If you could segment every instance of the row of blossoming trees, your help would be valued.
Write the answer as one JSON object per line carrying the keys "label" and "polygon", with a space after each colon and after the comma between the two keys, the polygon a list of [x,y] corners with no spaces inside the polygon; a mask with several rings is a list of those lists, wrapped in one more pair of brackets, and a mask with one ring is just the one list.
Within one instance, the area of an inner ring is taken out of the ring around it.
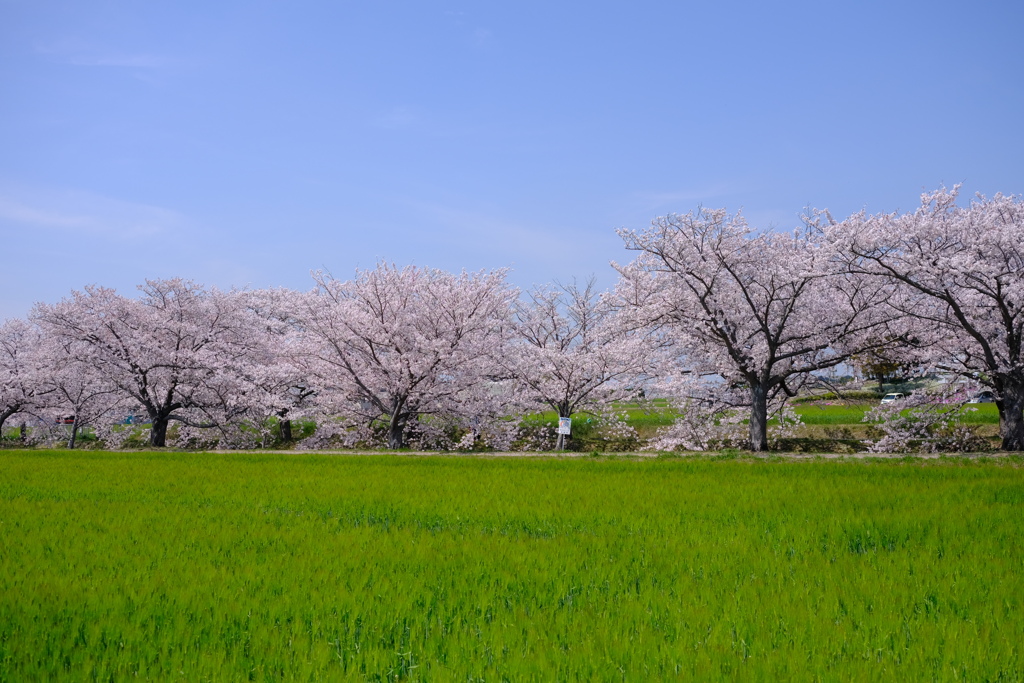
{"label": "row of blossoming trees", "polygon": [[[395,449],[413,440],[421,447],[504,449],[521,436],[518,416],[543,408],[565,416],[604,409],[647,391],[675,400],[678,417],[650,446],[705,448],[721,443],[729,426],[745,429],[744,442],[755,450],[767,450],[769,418],[787,422],[786,403],[817,373],[865,352],[956,374],[992,389],[997,399],[1003,449],[1024,450],[1024,205],[1019,197],[976,198],[969,206],[957,206],[957,189],[926,194],[917,212],[854,216],[840,221],[820,211],[791,233],[752,230],[739,215],[710,209],[656,219],[647,230],[620,232],[635,260],[616,267],[621,277],[613,292],[597,293],[591,284],[541,288],[523,296],[508,284],[505,271],[454,274],[432,269],[381,264],[344,282],[318,272],[311,292],[272,290],[219,291],[180,279],[148,281],[134,299],[100,287],[88,287],[55,304],[38,303],[27,320],[7,320],[0,331],[0,424],[19,414],[44,426],[71,415],[70,439],[88,425],[110,446],[131,431],[115,424],[131,412],[150,425],[150,445],[164,446],[170,425],[178,445],[210,443],[253,445],[269,442],[270,434],[290,441],[294,419],[317,425],[305,446],[385,443]],[[888,445],[900,442],[890,429]]]}

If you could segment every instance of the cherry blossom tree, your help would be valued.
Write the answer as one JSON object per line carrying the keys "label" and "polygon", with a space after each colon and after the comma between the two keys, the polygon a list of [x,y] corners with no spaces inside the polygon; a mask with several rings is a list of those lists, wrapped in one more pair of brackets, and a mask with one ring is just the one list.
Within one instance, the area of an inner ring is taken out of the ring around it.
{"label": "cherry blossom tree", "polygon": [[863,421],[871,425],[869,436],[878,436],[869,446],[869,451],[884,453],[915,452],[956,452],[984,450],[988,444],[978,435],[976,425],[967,424],[964,419],[966,414],[977,409],[967,403],[977,389],[968,384],[947,384],[936,391],[916,391],[901,400],[879,405],[865,413]]}
{"label": "cherry blossom tree", "polygon": [[877,390],[880,394],[884,392],[885,381],[896,382],[903,381],[914,371],[915,363],[900,359],[906,356],[904,349],[906,340],[894,339],[862,354],[857,354],[850,359],[850,364],[862,373],[864,377],[877,381]]}
{"label": "cherry blossom tree", "polygon": [[43,363],[38,376],[41,387],[47,388],[41,407],[51,422],[64,423],[69,419],[66,447],[70,449],[75,448],[78,435],[82,429],[112,419],[115,415],[118,419],[130,408],[130,402],[102,372],[82,359],[88,355],[78,348],[83,342],[62,340],[49,336],[42,339],[41,352]]}
{"label": "cherry blossom tree", "polygon": [[724,210],[704,210],[658,218],[643,232],[620,230],[627,248],[640,253],[628,266],[616,266],[621,276],[617,292],[638,323],[652,326],[676,348],[694,376],[718,375],[723,393],[742,387],[748,395],[750,448],[759,451],[768,450],[767,426],[769,402],[791,396],[815,372],[841,363],[860,348],[855,342],[881,323],[871,310],[884,291],[884,285],[833,274],[830,257],[807,228],[788,234],[753,231],[740,214],[730,215]]}
{"label": "cherry blossom tree", "polygon": [[45,394],[51,390],[43,380],[44,363],[41,353],[41,335],[37,327],[21,319],[7,319],[0,328],[0,434],[6,420],[19,413],[26,412],[38,407],[45,399]]}
{"label": "cherry blossom tree", "polygon": [[140,299],[128,299],[107,288],[88,287],[53,305],[37,304],[32,315],[48,333],[64,344],[75,343],[82,362],[91,366],[127,397],[143,407],[152,423],[150,445],[165,446],[169,422],[175,420],[192,425],[213,426],[243,412],[251,398],[247,395],[252,385],[244,379],[252,364],[252,352],[258,341],[253,332],[260,329],[240,306],[237,294],[205,289],[188,279],[150,280],[140,287],[143,295]]}
{"label": "cherry blossom tree", "polygon": [[979,195],[968,207],[957,206],[959,187],[923,194],[920,208],[912,213],[867,215],[864,211],[843,221],[822,220],[820,228],[842,256],[848,273],[891,284],[897,289],[887,304],[912,324],[917,344],[906,349],[911,359],[974,379],[994,391],[999,414],[1003,450],[1024,451],[1024,273],[1024,201],[1021,197],[997,195],[989,200]]}
{"label": "cherry blossom tree", "polygon": [[505,270],[454,275],[440,270],[408,266],[402,269],[382,262],[375,269],[357,272],[355,279],[343,283],[324,273],[315,273],[316,289],[307,295],[302,309],[297,315],[303,331],[305,350],[301,361],[323,408],[336,415],[352,416],[366,424],[383,418],[387,423],[387,444],[392,449],[405,446],[406,426],[421,416],[472,412],[473,407],[465,402],[480,393],[474,390],[498,373],[495,355],[500,354],[508,334],[510,312],[517,293],[505,283]]}
{"label": "cherry blossom tree", "polygon": [[[221,445],[242,446],[265,445],[274,438],[274,424],[281,441],[293,441],[291,418],[302,413],[311,406],[315,393],[300,366],[294,361],[302,346],[301,339],[303,332],[295,314],[302,302],[302,294],[282,288],[245,291],[236,293],[238,303],[251,317],[251,341],[246,363],[239,366],[235,376],[245,385],[241,393],[246,397],[237,407],[234,419],[222,421],[225,438],[221,440]],[[259,435],[259,443],[251,442]],[[244,424],[244,429],[238,429],[239,423]]]}
{"label": "cherry blossom tree", "polygon": [[[567,418],[584,410],[601,411],[613,402],[635,397],[649,362],[650,352],[641,334],[626,329],[617,319],[610,298],[597,294],[592,278],[582,289],[575,284],[535,289],[528,294],[528,300],[518,302],[516,309],[516,327],[520,343],[511,347],[503,359],[506,369],[523,387],[527,397],[555,411],[560,418]],[[556,449],[564,448],[564,434],[559,434]]]}

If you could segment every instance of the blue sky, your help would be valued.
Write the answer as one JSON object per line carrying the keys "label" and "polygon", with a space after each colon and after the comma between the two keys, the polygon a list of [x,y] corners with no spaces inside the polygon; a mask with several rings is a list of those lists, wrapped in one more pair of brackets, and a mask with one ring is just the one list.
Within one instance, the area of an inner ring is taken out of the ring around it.
{"label": "blue sky", "polygon": [[5,255],[0,271],[0,318],[26,315],[34,300],[54,301],[89,283],[129,292],[146,278],[180,276],[217,286],[310,288],[309,270],[323,268],[344,279],[381,259],[454,270],[510,267],[517,286],[596,275],[602,287],[615,282],[609,260],[629,261],[615,228],[643,228],[654,216],[706,206],[742,209],[753,225],[791,229],[805,206],[828,208],[837,214],[914,209],[921,192],[962,182],[966,194],[1024,194],[1024,3],[1016,2],[471,2],[67,2],[0,0],[0,234]]}

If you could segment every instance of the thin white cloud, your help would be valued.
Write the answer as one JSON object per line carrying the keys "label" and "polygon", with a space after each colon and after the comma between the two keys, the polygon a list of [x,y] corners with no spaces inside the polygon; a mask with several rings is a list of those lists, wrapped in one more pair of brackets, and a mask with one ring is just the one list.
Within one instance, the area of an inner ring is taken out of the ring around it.
{"label": "thin white cloud", "polygon": [[379,128],[392,129],[408,128],[415,125],[419,122],[420,118],[412,107],[402,105],[394,107],[383,114],[374,119],[373,124]]}
{"label": "thin white cloud", "polygon": [[478,211],[434,204],[412,203],[414,207],[434,221],[451,230],[449,234],[452,240],[461,242],[469,238],[485,238],[491,248],[503,252],[509,248],[534,250],[538,244],[545,243],[551,246],[553,241],[563,241],[557,236],[552,234],[551,230],[543,226],[532,225],[507,218],[494,216]]}
{"label": "thin white cloud", "polygon": [[26,205],[7,197],[0,196],[0,221],[8,221],[24,226],[73,229],[87,226],[89,222],[87,217],[55,212]]}
{"label": "thin white cloud", "polygon": [[[205,284],[210,285],[215,285],[224,289],[253,287],[253,283],[262,283],[266,278],[266,269],[252,263],[252,255],[244,254],[238,259],[233,260],[228,258],[211,258],[203,260],[197,260],[190,268],[195,271],[195,277]],[[270,286],[280,286],[277,282]]]}
{"label": "thin white cloud", "polygon": [[65,41],[42,44],[36,44],[34,48],[36,53],[46,56],[55,61],[76,66],[106,67],[140,69],[152,69],[170,66],[174,61],[164,56],[147,53],[137,53],[114,50],[76,41]]}
{"label": "thin white cloud", "polygon": [[512,267],[515,273],[528,276],[529,281],[537,283],[548,281],[553,278],[587,277],[591,274],[609,270],[608,259],[620,241],[611,229],[599,234],[575,226],[539,224],[518,220],[513,217],[496,216],[490,212],[424,203],[410,203],[427,221],[442,229],[430,231],[430,239],[444,241],[467,262],[482,262],[489,261]]}
{"label": "thin white cloud", "polygon": [[[801,225],[800,212],[789,210],[768,208],[742,212],[749,225],[757,229],[787,232]],[[729,211],[735,211],[731,207]]]}
{"label": "thin white cloud", "polygon": [[744,206],[733,201],[740,192],[737,187],[722,184],[669,192],[638,192],[633,194],[643,205],[644,209],[659,213],[685,213],[696,209],[701,206],[708,208],[725,208],[731,213],[742,213],[748,224],[755,228],[788,230],[800,224],[800,213],[776,208],[757,208],[747,211]]}
{"label": "thin white cloud", "polygon": [[493,33],[488,29],[481,27],[477,27],[472,34],[472,42],[475,47],[480,48],[484,48],[490,46],[493,41]]}
{"label": "thin white cloud", "polygon": [[687,188],[671,191],[643,191],[635,192],[634,196],[640,201],[645,204],[645,208],[654,209],[671,206],[675,210],[688,210],[696,204],[702,204],[707,205],[710,200],[733,194],[737,189],[721,183],[699,187]]}
{"label": "thin white cloud", "polygon": [[86,66],[140,68],[146,69],[166,66],[171,62],[167,59],[156,55],[138,54],[108,54],[87,55],[75,56],[68,59],[68,63],[75,65]]}
{"label": "thin white cloud", "polygon": [[185,223],[183,217],[173,210],[147,204],[127,201],[76,190],[55,190],[0,187],[0,225],[6,224],[32,229],[118,239],[149,236],[178,229]]}

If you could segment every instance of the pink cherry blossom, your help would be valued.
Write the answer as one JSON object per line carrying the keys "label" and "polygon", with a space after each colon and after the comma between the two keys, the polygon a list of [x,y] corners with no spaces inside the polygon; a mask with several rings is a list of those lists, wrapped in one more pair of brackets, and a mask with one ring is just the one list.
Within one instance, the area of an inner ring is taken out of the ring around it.
{"label": "pink cherry blossom", "polygon": [[796,394],[813,372],[840,364],[866,340],[868,333],[883,322],[871,313],[883,290],[883,286],[846,277],[833,271],[829,252],[821,247],[812,230],[798,230],[791,234],[752,230],[741,215],[729,215],[725,210],[702,210],[659,218],[645,231],[620,231],[627,248],[640,253],[628,266],[617,266],[621,276],[617,294],[638,324],[652,327],[672,347],[690,375],[698,377],[718,376],[720,392],[747,391],[749,411],[749,444],[755,450],[768,450],[767,426],[769,403]]}
{"label": "pink cherry blossom", "polygon": [[1024,245],[1024,202],[1018,197],[997,195],[989,200],[979,195],[968,207],[957,206],[958,188],[923,194],[921,206],[914,213],[868,215],[862,212],[843,221],[829,221],[821,230],[842,257],[848,274],[889,283],[895,290],[886,303],[904,322],[909,343],[903,347],[904,355],[929,367],[956,373],[989,387],[996,394],[1003,450],[1024,451]]}

